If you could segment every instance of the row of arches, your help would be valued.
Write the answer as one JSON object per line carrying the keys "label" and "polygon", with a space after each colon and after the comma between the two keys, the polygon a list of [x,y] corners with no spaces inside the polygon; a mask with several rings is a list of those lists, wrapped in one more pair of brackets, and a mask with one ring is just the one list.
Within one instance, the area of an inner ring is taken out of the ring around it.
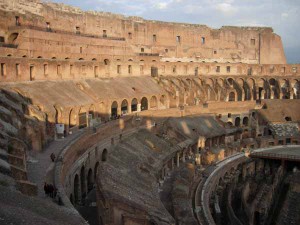
{"label": "row of arches", "polygon": [[[147,96],[140,98],[125,99],[121,100],[117,100],[95,103],[91,105],[76,107],[69,109],[65,109],[57,105],[54,106],[55,114],[51,114],[50,117],[47,113],[47,118],[54,116],[54,121],[56,124],[60,123],[64,123],[66,129],[76,127],[82,128],[92,126],[93,122],[106,121],[112,118],[119,116],[142,111],[148,110],[159,109],[163,109],[168,108],[168,100],[167,96],[163,94],[164,95],[159,95]],[[48,123],[48,121],[45,122]]]}
{"label": "row of arches", "polygon": [[[73,180],[73,187],[72,192],[70,195],[70,200],[73,205],[77,204],[86,197],[86,196],[94,187],[97,177],[97,173],[100,163],[99,159],[98,161],[97,159],[94,166],[88,164],[87,162],[83,163],[82,167],[81,165],[80,172],[76,173]],[[107,161],[108,150],[107,149],[103,149],[101,156],[101,161],[103,162]],[[94,151],[97,151],[97,147],[96,150]],[[87,167],[88,169],[85,168]]]}
{"label": "row of arches", "polygon": [[300,81],[292,78],[288,79],[276,78],[272,78],[268,79],[264,78],[233,78],[229,77],[207,78],[189,78],[185,77],[173,78],[163,77],[161,81],[165,88],[170,93],[170,101],[178,97],[180,104],[194,105],[197,99],[203,102],[210,101],[243,101],[265,99],[300,99]]}

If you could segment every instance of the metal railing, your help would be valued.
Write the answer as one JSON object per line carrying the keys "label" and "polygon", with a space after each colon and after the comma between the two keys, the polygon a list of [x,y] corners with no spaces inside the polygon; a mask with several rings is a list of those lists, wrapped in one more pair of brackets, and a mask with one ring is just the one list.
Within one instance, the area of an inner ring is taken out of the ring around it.
{"label": "metal railing", "polygon": [[139,56],[159,56],[159,53],[139,53]]}

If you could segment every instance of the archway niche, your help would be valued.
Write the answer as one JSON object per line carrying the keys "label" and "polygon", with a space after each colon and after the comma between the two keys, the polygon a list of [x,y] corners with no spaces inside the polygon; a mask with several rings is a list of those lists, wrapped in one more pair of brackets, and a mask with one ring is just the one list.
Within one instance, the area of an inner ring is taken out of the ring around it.
{"label": "archway niche", "polygon": [[136,112],[137,110],[138,102],[136,98],[134,98],[133,100],[132,98],[131,105],[131,112]]}
{"label": "archway niche", "polygon": [[164,95],[163,94],[160,98],[160,102],[161,106],[167,107],[166,106],[166,96]]}
{"label": "archway niche", "polygon": [[236,99],[235,92],[230,92],[229,94],[228,101],[235,101]]}
{"label": "archway niche", "polygon": [[74,109],[71,109],[69,116],[69,126],[70,128],[76,126],[77,124],[76,118],[77,119],[76,113]]}
{"label": "archway niche", "polygon": [[88,172],[87,180],[88,184],[87,182],[88,190],[89,191],[93,189],[94,182],[93,177],[93,173],[91,167]]}
{"label": "archway niche", "polygon": [[83,200],[86,196],[86,186],[85,171],[85,167],[83,166],[81,167],[80,176],[80,182],[81,180],[80,184],[81,182],[80,188],[81,186],[81,196]]}
{"label": "archway niche", "polygon": [[77,204],[80,199],[79,198],[80,195],[79,190],[79,178],[78,174],[76,174],[74,180],[74,204]]}
{"label": "archway niche", "polygon": [[244,126],[248,126],[249,124],[249,118],[248,117],[244,117],[243,120],[243,124]]}
{"label": "archway niche", "polygon": [[117,117],[118,113],[118,103],[115,101],[114,101],[111,106],[111,116],[112,118]]}
{"label": "archway niche", "polygon": [[78,115],[79,117],[79,127],[80,129],[86,127],[87,127],[87,115],[85,109],[81,108]]}
{"label": "archway niche", "polygon": [[145,97],[143,97],[141,101],[141,111],[148,110],[148,99]]}
{"label": "archway niche", "polygon": [[121,111],[122,115],[124,115],[128,113],[128,101],[125,99],[124,99],[121,104]]}
{"label": "archway niche", "polygon": [[108,153],[107,149],[104,149],[102,153],[102,158],[100,159],[104,162],[107,161],[107,157]]}
{"label": "archway niche", "polygon": [[150,100],[150,108],[153,109],[157,108],[157,100],[156,96],[152,96]]}
{"label": "archway niche", "polygon": [[236,117],[235,120],[235,125],[236,127],[240,126],[241,119],[239,118],[241,117]]}

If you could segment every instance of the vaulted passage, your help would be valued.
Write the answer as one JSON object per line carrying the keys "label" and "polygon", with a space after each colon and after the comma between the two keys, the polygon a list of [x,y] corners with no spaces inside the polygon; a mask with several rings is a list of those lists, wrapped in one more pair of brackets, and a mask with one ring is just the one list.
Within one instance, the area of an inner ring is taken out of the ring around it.
{"label": "vaulted passage", "polygon": [[141,101],[141,111],[148,110],[148,99],[145,97],[143,97]]}
{"label": "vaulted passage", "polygon": [[114,101],[111,106],[111,117],[113,118],[118,116],[118,103],[115,101]]}

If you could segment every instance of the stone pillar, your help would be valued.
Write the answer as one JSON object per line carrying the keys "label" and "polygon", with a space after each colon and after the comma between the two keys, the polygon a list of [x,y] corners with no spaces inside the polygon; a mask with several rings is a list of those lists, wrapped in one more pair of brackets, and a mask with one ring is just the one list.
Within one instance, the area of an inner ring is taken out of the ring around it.
{"label": "stone pillar", "polygon": [[137,106],[137,112],[140,112],[141,110],[141,103],[138,103]]}
{"label": "stone pillar", "polygon": [[181,153],[177,152],[176,157],[176,162],[178,168],[180,164],[180,154]]}

